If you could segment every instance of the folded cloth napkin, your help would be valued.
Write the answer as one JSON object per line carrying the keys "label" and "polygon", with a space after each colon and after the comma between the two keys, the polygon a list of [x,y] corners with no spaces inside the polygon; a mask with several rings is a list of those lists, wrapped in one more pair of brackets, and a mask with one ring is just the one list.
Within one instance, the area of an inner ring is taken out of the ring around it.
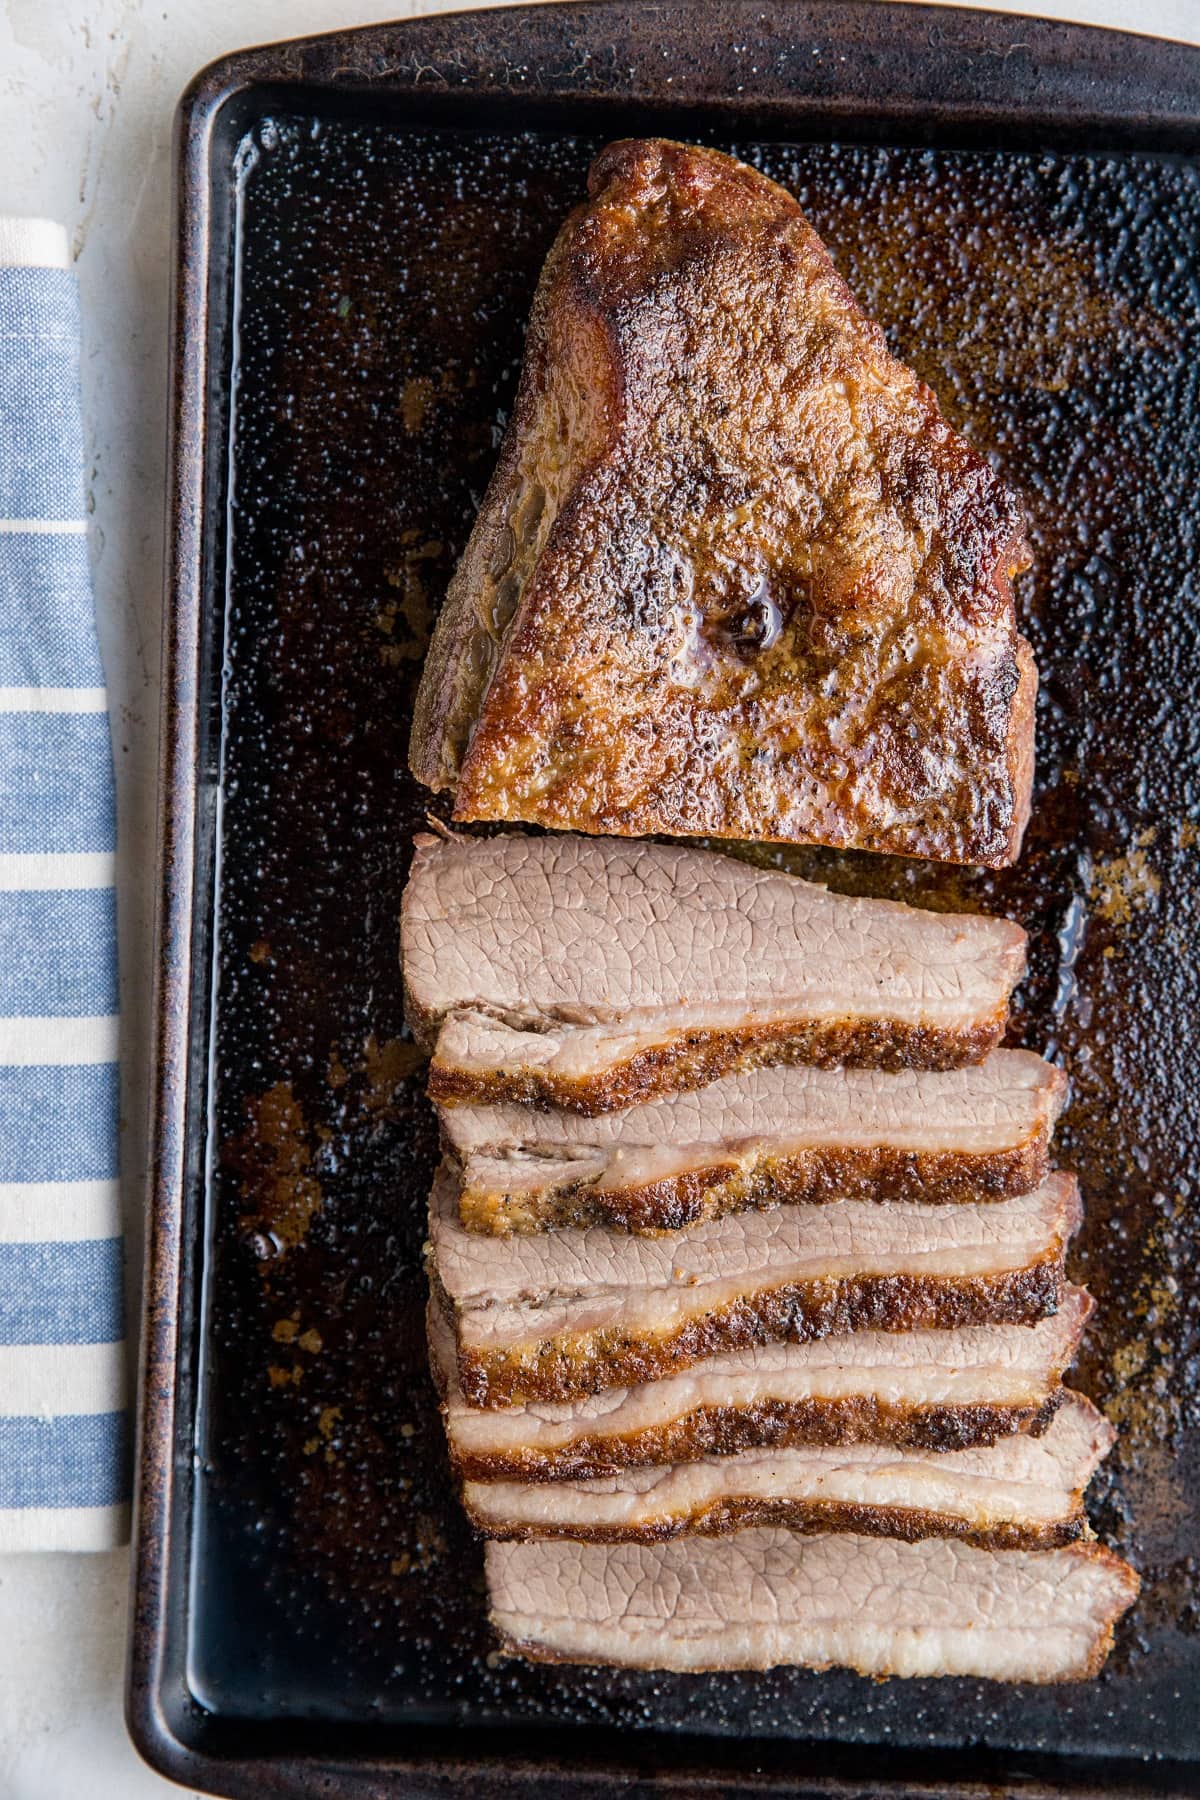
{"label": "folded cloth napkin", "polygon": [[79,386],[80,336],[78,297],[64,229],[47,221],[0,218],[0,1551],[105,1548],[127,1535],[129,1471],[118,1171],[117,986],[114,877],[115,817],[112,750],[88,567]]}

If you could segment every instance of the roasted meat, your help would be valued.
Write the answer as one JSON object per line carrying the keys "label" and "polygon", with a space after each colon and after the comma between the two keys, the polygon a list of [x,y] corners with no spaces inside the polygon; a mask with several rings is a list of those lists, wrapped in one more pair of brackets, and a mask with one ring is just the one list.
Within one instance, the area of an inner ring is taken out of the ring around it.
{"label": "roasted meat", "polygon": [[545,1482],[468,1481],[462,1495],[470,1519],[486,1536],[496,1538],[571,1537],[583,1540],[655,1542],[687,1532],[720,1534],[751,1525],[783,1525],[808,1532],[843,1530],[900,1538],[951,1537],[990,1548],[1053,1547],[1088,1535],[1081,1495],[1116,1436],[1088,1400],[1070,1393],[1043,1435],[1011,1434],[990,1447],[941,1452],[869,1444],[754,1449],[680,1464],[634,1468],[588,1480]]}
{"label": "roasted meat", "polygon": [[619,835],[663,834],[806,841],[998,867],[1016,858],[1030,803],[1036,667],[1016,620],[1010,578],[1027,563],[1021,508],[981,455],[948,425],[931,390],[890,353],[881,330],[863,313],[791,194],[753,170],[713,150],[654,140],[612,143],[592,164],[588,200],[568,217],[549,256],[533,307],[520,387],[498,465],[438,623],[419,694],[410,757],[420,780],[455,793],[455,815]]}
{"label": "roasted meat", "polygon": [[1074,1358],[1092,1302],[1083,1290],[1067,1288],[1056,1313],[1033,1325],[983,1325],[950,1330],[864,1331],[796,1343],[759,1344],[707,1358],[671,1376],[629,1387],[612,1387],[569,1403],[534,1401],[505,1408],[469,1406],[458,1381],[455,1331],[439,1304],[430,1304],[430,1360],[441,1394],[451,1460],[462,1479],[480,1481],[551,1481],[614,1474],[625,1468],[678,1463],[755,1448],[874,1443],[942,1452],[989,1444],[1012,1432],[1044,1430],[1062,1401],[1061,1376]]}
{"label": "roasted meat", "polygon": [[887,1068],[950,1068],[978,1061],[997,1043],[1006,1023],[1010,993],[1024,970],[1025,932],[996,917],[930,913],[887,901],[851,897],[708,850],[612,840],[503,834],[489,838],[420,836],[402,902],[401,945],[408,1017],[420,1040],[436,1047],[429,1083],[432,1098],[553,1102],[591,1113],[611,1110],[668,1089],[698,1086],[739,1067],[789,1061]]}
{"label": "roasted meat", "polygon": [[649,1238],[599,1228],[492,1237],[462,1229],[453,1179],[443,1169],[430,1200],[430,1267],[435,1293],[452,1311],[458,1338],[458,1380],[472,1405],[504,1405],[528,1399],[566,1399],[671,1373],[709,1356],[759,1343],[798,1341],[867,1328],[902,1330],[994,1323],[1034,1323],[1055,1311],[1065,1287],[1063,1255],[1081,1214],[1074,1178],[1056,1174],[1031,1195],[981,1205],[935,1206],[850,1201],[729,1214],[679,1234]]}
{"label": "roasted meat", "polygon": [[533,1658],[683,1671],[843,1665],[870,1676],[970,1675],[1008,1681],[1049,1682],[1086,1679],[1097,1672],[1111,1645],[1114,1624],[1136,1598],[1139,1578],[1114,1554],[1090,1542],[1058,1549],[989,1551],[938,1537],[912,1542],[847,1533],[806,1536],[781,1528],[754,1527],[723,1537],[685,1537],[654,1545],[586,1543],[568,1539],[488,1544],[486,1566],[493,1623],[507,1647]]}
{"label": "roasted meat", "polygon": [[1063,1073],[1028,1052],[997,1050],[979,1066],[957,1071],[888,1073],[798,1066],[755,1069],[720,1079],[704,1089],[665,1094],[632,1108],[591,1118],[560,1108],[537,1110],[512,1103],[489,1106],[454,1105],[441,1109],[442,1136],[460,1178],[460,1217],[473,1230],[497,1233],[599,1223],[640,1231],[675,1229],[746,1207],[852,1198],[940,1203],[1005,1199],[1036,1187],[1047,1173],[1049,1141],[1067,1089]]}

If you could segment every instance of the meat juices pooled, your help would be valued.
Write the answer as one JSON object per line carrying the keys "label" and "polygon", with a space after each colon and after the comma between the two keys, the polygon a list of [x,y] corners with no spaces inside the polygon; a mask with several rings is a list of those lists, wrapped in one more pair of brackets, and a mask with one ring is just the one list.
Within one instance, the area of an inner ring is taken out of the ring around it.
{"label": "meat juices pooled", "polygon": [[947,424],[930,389],[889,353],[882,331],[862,311],[790,193],[717,151],[652,139],[608,145],[589,172],[589,199],[567,218],[545,266],[529,322],[521,382],[500,460],[438,622],[418,697],[410,756],[417,777],[455,796],[455,816],[627,836],[659,833],[828,844],[1000,868],[1017,858],[1030,804],[1036,668],[1017,626],[1010,577],[1028,564],[1021,507],[977,451]]}
{"label": "meat juices pooled", "polygon": [[469,1406],[457,1377],[457,1348],[453,1327],[436,1301],[428,1309],[431,1364],[441,1395],[451,1459],[459,1476],[472,1481],[552,1481],[598,1477],[634,1467],[679,1463],[761,1447],[873,1443],[943,1452],[991,1444],[1012,1432],[1044,1430],[1065,1398],[1060,1378],[1074,1357],[1093,1302],[1083,1290],[1067,1287],[1056,1313],[1033,1325],[993,1325],[905,1332],[867,1330],[800,1343],[761,1344],[703,1359],[675,1375],[627,1387],[610,1387],[570,1402],[535,1401],[497,1409]]}
{"label": "meat juices pooled", "polygon": [[702,1086],[727,1072],[760,1064],[788,1062],[880,1068],[954,1068],[980,1061],[1004,1033],[1011,990],[1024,972],[1026,933],[1002,918],[927,912],[889,901],[851,897],[708,850],[614,840],[503,834],[489,838],[419,836],[402,906],[401,945],[408,1019],[419,1039],[434,1049],[429,1093],[437,1101],[476,1100],[552,1103],[591,1113],[613,1110],[670,1089]]}
{"label": "meat juices pooled", "polygon": [[497,1234],[596,1223],[638,1231],[676,1229],[731,1211],[783,1203],[815,1203],[848,1198],[933,1204],[1007,1199],[1036,1187],[1048,1172],[1050,1136],[1066,1095],[1063,1073],[1029,1052],[997,1050],[977,1067],[956,1071],[895,1073],[791,1066],[757,1069],[723,1078],[703,1089],[666,1094],[630,1109],[589,1118],[564,1109],[537,1110],[511,1103],[491,1106],[453,1105],[440,1109],[441,1136],[459,1179],[459,1216],[469,1229]]}
{"label": "meat juices pooled", "polygon": [[572,1399],[608,1387],[662,1377],[712,1355],[757,1343],[809,1339],[868,1328],[903,1330],[995,1323],[1034,1323],[1055,1311],[1065,1290],[1064,1254],[1081,1214],[1075,1179],[1056,1174],[1031,1195],[978,1206],[919,1206],[855,1201],[734,1214],[667,1237],[642,1237],[598,1228],[493,1237],[465,1231],[459,1222],[453,1181],[443,1168],[430,1203],[430,1274],[435,1294],[454,1311],[461,1387],[471,1404],[490,1406],[531,1399]]}
{"label": "meat juices pooled", "polygon": [[593,1544],[556,1539],[488,1544],[486,1562],[492,1620],[506,1647],[532,1658],[681,1671],[841,1665],[871,1676],[967,1675],[1038,1683],[1085,1679],[1097,1673],[1111,1645],[1114,1623],[1136,1599],[1139,1578],[1124,1562],[1096,1544],[1078,1544],[1050,1551],[990,1551],[935,1537],[915,1543],[844,1533],[805,1537],[781,1528],[759,1527],[722,1537],[685,1537],[662,1544]]}

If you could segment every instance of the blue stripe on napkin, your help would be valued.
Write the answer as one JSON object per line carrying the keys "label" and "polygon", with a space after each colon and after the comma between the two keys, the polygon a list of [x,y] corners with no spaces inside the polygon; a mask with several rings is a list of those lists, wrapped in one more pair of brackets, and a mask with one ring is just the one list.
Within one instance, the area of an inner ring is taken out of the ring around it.
{"label": "blue stripe on napkin", "polygon": [[78,519],[84,515],[84,453],[79,396],[79,318],[75,280],[71,271],[0,268],[0,445],[0,519]]}
{"label": "blue stripe on napkin", "polygon": [[105,680],[96,637],[86,535],[19,531],[0,532],[0,687],[100,687]]}
{"label": "blue stripe on napkin", "polygon": [[0,1182],[74,1182],[113,1179],[118,1173],[117,1133],[119,1116],[118,1064],[113,1064],[0,1066]]}
{"label": "blue stripe on napkin", "polygon": [[123,1246],[120,1238],[67,1242],[0,1244],[0,1345],[112,1344],[120,1341],[124,1334],[122,1265]]}
{"label": "blue stripe on napkin", "polygon": [[112,888],[40,891],[0,891],[0,1017],[59,1017],[112,1015],[118,1011],[117,974],[115,951],[115,894]]}
{"label": "blue stripe on napkin", "polygon": [[0,714],[0,852],[92,852],[112,849],[115,841],[115,797],[108,718],[102,713],[22,713]]}
{"label": "blue stripe on napkin", "polygon": [[0,1507],[88,1507],[114,1505],[126,1497],[127,1415],[121,1411],[86,1415],[64,1415],[45,1419],[19,1416],[0,1419]]}
{"label": "blue stripe on napkin", "polygon": [[83,443],[78,387],[80,324],[75,278],[68,263],[65,232],[7,220],[3,243],[12,266],[0,267],[0,1548],[103,1547],[126,1534],[129,1484],[128,1413],[112,1409],[124,1377],[123,1252],[118,1204],[119,1069],[110,1057],[117,1006],[115,894],[104,872],[116,839],[113,766],[87,559]]}

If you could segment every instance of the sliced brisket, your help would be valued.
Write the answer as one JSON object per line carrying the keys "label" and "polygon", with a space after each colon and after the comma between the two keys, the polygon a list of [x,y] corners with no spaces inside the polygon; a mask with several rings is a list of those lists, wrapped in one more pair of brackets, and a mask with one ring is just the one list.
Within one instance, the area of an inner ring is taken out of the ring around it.
{"label": "sliced brisket", "polygon": [[537,1110],[511,1103],[488,1106],[455,1105],[441,1109],[443,1139],[459,1170],[461,1220],[473,1230],[497,1232],[600,1223],[637,1230],[676,1229],[725,1212],[753,1206],[852,1198],[924,1202],[1001,1199],[1032,1190],[1046,1175],[1050,1137],[1066,1093],[1063,1073],[1024,1051],[996,1050],[978,1066],[951,1072],[830,1070],[801,1066],[761,1068],[725,1077],[701,1090],[663,1094],[635,1107],[591,1118],[560,1108]]}
{"label": "sliced brisket", "polygon": [[1139,1578],[1114,1554],[1090,1542],[1058,1549],[989,1551],[944,1538],[910,1542],[851,1533],[805,1536],[780,1527],[754,1527],[722,1537],[683,1536],[657,1545],[587,1543],[569,1539],[490,1543],[486,1561],[492,1619],[507,1648],[540,1659],[683,1671],[841,1665],[871,1676],[969,1675],[1009,1681],[1048,1682],[1085,1679],[1097,1673],[1111,1645],[1114,1623],[1136,1598]]}
{"label": "sliced brisket", "polygon": [[453,1327],[439,1306],[430,1307],[430,1357],[441,1394],[451,1457],[460,1476],[471,1480],[547,1481],[614,1474],[624,1468],[689,1461],[751,1448],[870,1443],[943,1451],[989,1444],[1014,1431],[1044,1429],[1062,1400],[1061,1376],[1073,1359],[1092,1304],[1084,1290],[1067,1288],[1057,1313],[1035,1325],[996,1325],[908,1332],[866,1331],[805,1342],[758,1345],[705,1359],[675,1375],[626,1388],[614,1387],[573,1402],[538,1402],[494,1409],[469,1406],[457,1378],[457,1351]]}
{"label": "sliced brisket", "polygon": [[808,1532],[846,1530],[913,1540],[930,1536],[954,1537],[991,1548],[1050,1547],[1088,1535],[1081,1495],[1116,1435],[1089,1401],[1070,1393],[1043,1435],[1012,1434],[990,1447],[947,1452],[907,1450],[873,1444],[754,1449],[675,1465],[637,1468],[580,1482],[467,1482],[462,1493],[467,1513],[486,1536],[499,1538],[568,1537],[590,1540],[654,1542],[686,1532],[724,1533],[749,1525],[783,1525]]}
{"label": "sliced brisket", "polygon": [[462,1229],[454,1180],[444,1167],[431,1195],[430,1238],[433,1286],[453,1309],[459,1348],[459,1379],[472,1405],[504,1405],[527,1399],[565,1399],[666,1375],[708,1356],[758,1343],[802,1340],[867,1328],[898,1330],[991,1323],[1033,1323],[1055,1311],[1064,1287],[1063,1256],[1081,1214],[1077,1184],[1068,1175],[1054,1175],[1032,1194],[1002,1202],[948,1207],[850,1201],[737,1213],[664,1237],[637,1236],[599,1228],[491,1237]]}
{"label": "sliced brisket", "polygon": [[1004,1030],[1010,993],[1024,968],[1025,933],[1012,923],[979,915],[933,914],[883,900],[853,898],[707,850],[618,840],[504,834],[492,838],[419,836],[402,910],[402,953],[409,1018],[424,1043],[438,1042],[429,1082],[434,1099],[546,1100],[593,1112],[611,1110],[670,1088],[700,1086],[733,1069],[782,1060],[888,1068],[951,1068],[981,1060]]}

